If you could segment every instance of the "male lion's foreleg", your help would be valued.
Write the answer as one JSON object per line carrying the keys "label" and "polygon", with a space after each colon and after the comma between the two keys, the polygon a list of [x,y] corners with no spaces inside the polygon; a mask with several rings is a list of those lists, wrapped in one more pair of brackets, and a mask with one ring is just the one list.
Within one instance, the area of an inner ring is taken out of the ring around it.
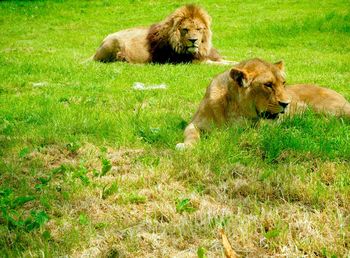
{"label": "male lion's foreleg", "polygon": [[184,132],[184,141],[183,143],[179,143],[176,145],[176,149],[181,150],[194,146],[196,142],[198,142],[200,138],[200,130],[192,123],[190,123],[186,128]]}
{"label": "male lion's foreleg", "polygon": [[232,66],[237,64],[239,63],[235,61],[225,60],[215,61],[211,60],[207,59],[209,60],[205,60],[204,62],[201,62],[206,64],[221,65],[230,65]]}

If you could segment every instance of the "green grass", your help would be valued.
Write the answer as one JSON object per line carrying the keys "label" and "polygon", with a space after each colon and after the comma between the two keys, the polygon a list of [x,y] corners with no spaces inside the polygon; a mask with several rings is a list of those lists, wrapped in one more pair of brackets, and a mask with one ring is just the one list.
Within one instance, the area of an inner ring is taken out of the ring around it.
{"label": "green grass", "polygon": [[[83,61],[93,54],[103,38],[109,33],[132,26],[149,25],[162,19],[186,1],[105,1],[0,1],[0,252],[4,257],[29,256],[112,256],[140,257],[195,256],[220,257],[223,253],[217,230],[223,227],[235,251],[243,257],[276,256],[298,257],[302,256],[349,257],[350,235],[350,120],[308,113],[273,123],[263,121],[257,126],[247,121],[214,131],[204,137],[194,150],[176,152],[174,146],[183,139],[183,129],[194,113],[212,76],[229,69],[224,66],[196,65],[132,65],[124,63],[103,64]],[[259,57],[272,62],[282,59],[286,62],[289,83],[316,83],[337,90],[350,100],[350,9],[348,1],[207,1],[197,1],[213,16],[213,43],[227,59],[238,60]],[[134,82],[149,84],[166,83],[166,90],[138,91],[131,88]]]}

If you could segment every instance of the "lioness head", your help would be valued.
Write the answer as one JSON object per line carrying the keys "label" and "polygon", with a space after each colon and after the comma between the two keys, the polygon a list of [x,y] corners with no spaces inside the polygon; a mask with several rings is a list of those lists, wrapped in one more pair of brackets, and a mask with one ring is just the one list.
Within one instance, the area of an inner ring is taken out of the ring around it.
{"label": "lioness head", "polygon": [[254,59],[242,62],[230,70],[230,76],[239,90],[241,101],[253,116],[268,118],[272,119],[278,117],[279,114],[284,112],[290,102],[290,98],[285,89],[285,81],[284,64],[282,61],[272,64],[259,59]]}
{"label": "lioness head", "polygon": [[209,15],[201,8],[197,6],[192,5],[188,5],[178,9],[171,15],[168,18],[169,29],[168,34],[170,43],[175,51],[180,54],[197,54],[206,55],[209,53],[211,46],[211,32],[210,27],[211,19]]}

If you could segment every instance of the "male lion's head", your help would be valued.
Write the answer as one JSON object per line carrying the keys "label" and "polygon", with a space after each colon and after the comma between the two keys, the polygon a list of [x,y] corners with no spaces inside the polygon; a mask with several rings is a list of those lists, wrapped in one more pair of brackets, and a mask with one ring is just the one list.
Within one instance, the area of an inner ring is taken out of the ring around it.
{"label": "male lion's head", "polygon": [[210,27],[211,19],[207,12],[201,8],[197,6],[191,5],[187,5],[178,9],[173,13],[165,20],[163,24],[164,28],[163,33],[166,33],[170,44],[176,53],[181,54],[198,54],[204,56],[208,55],[211,48],[211,35],[212,35]]}
{"label": "male lion's head", "polygon": [[254,59],[242,62],[230,70],[230,76],[238,88],[241,100],[240,100],[253,116],[255,116],[272,119],[278,117],[279,114],[284,112],[290,102],[290,98],[285,89],[285,79],[284,64],[282,61],[272,64],[259,59]]}

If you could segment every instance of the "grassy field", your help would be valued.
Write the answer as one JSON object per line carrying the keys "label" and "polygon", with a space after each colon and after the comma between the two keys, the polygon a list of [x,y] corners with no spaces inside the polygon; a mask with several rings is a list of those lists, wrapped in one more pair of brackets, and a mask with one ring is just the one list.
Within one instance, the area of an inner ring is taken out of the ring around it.
{"label": "grassy field", "polygon": [[[186,2],[182,1],[104,1],[0,1],[0,253],[5,257],[59,257],[223,257],[223,249],[218,233],[220,227],[224,229],[235,251],[242,257],[350,257],[350,120],[308,113],[280,122],[262,122],[257,128],[249,121],[216,130],[205,136],[194,150],[179,152],[174,147],[183,140],[183,130],[195,111],[211,78],[230,67],[203,65],[132,65],[124,63],[103,64],[92,62],[82,63],[92,54],[106,35],[124,28],[155,23]],[[213,43],[227,59],[239,61],[257,56],[272,62],[283,59],[286,64],[288,83],[314,83],[335,89],[350,100],[350,7],[348,1],[297,1],[208,0],[199,2],[213,18]],[[137,91],[132,88],[135,81],[147,84],[166,83],[167,90]]]}

